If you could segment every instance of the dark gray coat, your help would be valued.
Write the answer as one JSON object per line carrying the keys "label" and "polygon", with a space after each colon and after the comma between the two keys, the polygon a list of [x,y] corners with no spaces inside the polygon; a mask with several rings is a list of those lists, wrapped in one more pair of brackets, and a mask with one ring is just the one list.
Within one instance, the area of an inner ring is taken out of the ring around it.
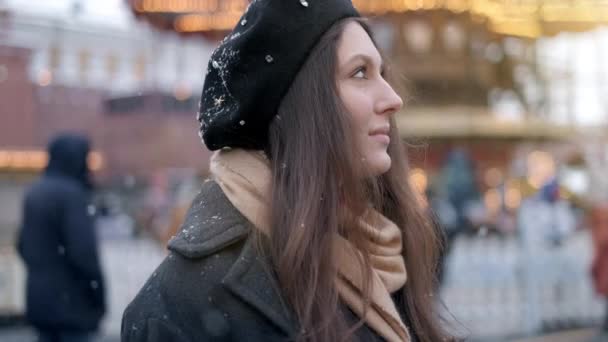
{"label": "dark gray coat", "polygon": [[[285,341],[297,331],[297,324],[283,301],[274,276],[268,268],[269,263],[257,254],[251,232],[253,227],[228,200],[217,183],[208,180],[189,211],[181,231],[169,244],[170,253],[153,274],[124,312],[121,335],[122,342],[159,341]],[[382,340],[366,326],[357,331],[361,341],[377,341]],[[356,318],[353,313],[344,306],[347,318],[354,322]]]}

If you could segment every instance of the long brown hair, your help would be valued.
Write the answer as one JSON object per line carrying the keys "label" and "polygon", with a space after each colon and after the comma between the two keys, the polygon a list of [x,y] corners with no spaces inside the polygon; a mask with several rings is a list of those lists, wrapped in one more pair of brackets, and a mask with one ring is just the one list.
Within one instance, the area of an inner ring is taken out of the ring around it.
{"label": "long brown hair", "polygon": [[[361,246],[362,237],[354,230],[349,230],[353,223],[345,208],[351,213],[362,213],[371,205],[399,226],[403,235],[403,254],[409,276],[402,293],[403,303],[395,303],[405,309],[410,331],[421,341],[440,341],[447,337],[440,325],[432,295],[435,288],[435,271],[440,241],[439,234],[428,221],[407,179],[408,169],[405,150],[394,121],[391,117],[391,143],[387,149],[393,164],[388,172],[378,177],[366,177],[349,114],[340,99],[336,82],[337,62],[337,48],[345,26],[350,22],[357,22],[371,35],[369,28],[363,19],[348,18],[341,21],[328,30],[313,49],[282,101],[277,114],[269,129],[269,145],[266,152],[271,162],[272,174],[271,223],[272,231],[270,244],[266,250],[270,257],[283,294],[290,306],[301,329],[295,338],[300,341],[334,341],[355,339],[354,331],[364,323],[360,321],[354,326],[349,326],[340,308],[338,291],[335,286],[336,266],[332,257],[333,240],[336,233],[345,236],[356,246]],[[368,304],[371,281],[368,256],[363,254],[359,262],[364,270],[367,281],[363,289],[363,297]]]}

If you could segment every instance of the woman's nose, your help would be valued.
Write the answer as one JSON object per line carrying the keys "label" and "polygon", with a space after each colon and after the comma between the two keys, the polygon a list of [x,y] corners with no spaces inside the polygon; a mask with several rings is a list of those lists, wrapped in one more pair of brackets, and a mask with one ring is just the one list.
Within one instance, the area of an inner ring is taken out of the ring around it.
{"label": "woman's nose", "polygon": [[385,115],[383,114],[391,115],[397,112],[402,109],[403,105],[403,100],[387,82],[383,80],[382,82],[384,83],[382,88],[379,92],[379,98],[376,104],[376,113],[380,115]]}

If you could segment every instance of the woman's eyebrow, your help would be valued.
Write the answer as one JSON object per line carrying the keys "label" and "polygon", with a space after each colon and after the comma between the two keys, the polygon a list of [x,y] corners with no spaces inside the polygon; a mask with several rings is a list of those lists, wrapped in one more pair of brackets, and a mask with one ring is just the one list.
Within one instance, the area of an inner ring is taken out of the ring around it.
{"label": "woman's eyebrow", "polygon": [[[366,54],[357,54],[352,56],[348,59],[346,64],[350,64],[359,59],[364,61],[365,63],[373,65],[376,65],[376,61],[370,56]],[[384,62],[381,58],[380,65],[380,70],[385,70],[385,67]]]}

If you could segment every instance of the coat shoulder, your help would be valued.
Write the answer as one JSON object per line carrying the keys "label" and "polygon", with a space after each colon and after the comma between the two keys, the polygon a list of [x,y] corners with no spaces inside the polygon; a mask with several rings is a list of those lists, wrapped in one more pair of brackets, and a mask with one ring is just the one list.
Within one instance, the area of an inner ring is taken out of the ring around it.
{"label": "coat shoulder", "polygon": [[232,204],[225,195],[219,185],[215,181],[209,180],[203,184],[200,192],[195,198],[177,235],[170,240],[168,245],[168,249],[187,258],[201,258],[212,254],[230,245],[247,238],[252,229],[252,225]]}
{"label": "coat shoulder", "polygon": [[26,200],[30,201],[34,199],[45,200],[59,200],[67,198],[86,198],[86,191],[78,183],[66,178],[43,176],[43,177],[31,185],[26,192]]}
{"label": "coat shoulder", "polygon": [[226,295],[222,282],[242,253],[251,229],[247,221],[232,205],[225,196],[218,184],[213,181],[206,181],[201,190],[194,200],[177,235],[168,244],[169,254],[153,273],[124,312],[121,331],[122,341],[154,341],[229,340],[229,325],[225,315],[223,302]]}
{"label": "coat shoulder", "polygon": [[123,342],[158,341],[285,341],[293,330],[289,310],[285,307],[269,264],[264,255],[258,253],[253,227],[228,200],[217,183],[208,180],[194,201],[179,232],[169,243],[169,254],[159,266],[124,312],[121,334]]}
{"label": "coat shoulder", "polygon": [[201,340],[213,340],[221,341],[229,334],[228,323],[222,310],[221,300],[225,296],[222,281],[242,252],[243,241],[231,245],[206,256],[198,258],[187,257],[171,251],[150,277],[124,312],[121,331],[122,341],[192,341],[204,336]]}

